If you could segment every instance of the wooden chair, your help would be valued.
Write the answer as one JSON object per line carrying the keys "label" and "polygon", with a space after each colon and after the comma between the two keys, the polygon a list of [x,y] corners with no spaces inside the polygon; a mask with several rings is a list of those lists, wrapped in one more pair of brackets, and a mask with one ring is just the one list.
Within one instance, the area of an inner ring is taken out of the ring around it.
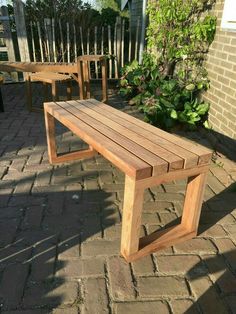
{"label": "wooden chair", "polygon": [[57,83],[60,82],[66,82],[67,84],[67,100],[71,100],[72,88],[72,83],[71,85],[72,78],[70,75],[66,74],[62,74],[54,72],[38,72],[34,73],[29,73],[26,79],[27,101],[27,106],[30,112],[31,111],[40,112],[44,109],[37,108],[33,106],[32,97],[32,89],[31,82],[36,81],[42,82],[44,85],[44,98],[47,99],[48,97],[47,84],[50,84],[51,86],[52,97],[53,101],[57,101],[58,99]]}

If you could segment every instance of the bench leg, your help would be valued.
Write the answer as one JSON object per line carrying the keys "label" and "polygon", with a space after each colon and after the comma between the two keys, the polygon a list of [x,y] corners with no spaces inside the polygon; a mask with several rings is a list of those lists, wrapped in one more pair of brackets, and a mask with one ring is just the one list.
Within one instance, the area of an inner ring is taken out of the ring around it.
{"label": "bench leg", "polygon": [[192,177],[189,177],[188,180],[186,192],[185,199],[181,224],[183,226],[188,230],[195,233],[196,236],[200,217],[201,209],[203,198],[206,182],[207,174],[203,173]]}
{"label": "bench leg", "polygon": [[121,254],[127,259],[131,255],[137,252],[139,247],[139,239],[140,233],[141,219],[143,203],[143,198],[144,190],[139,187],[139,183],[133,179],[126,175],[125,184],[125,188],[123,209],[122,222],[121,248]]}
{"label": "bench leg", "polygon": [[[206,167],[203,171],[196,174],[196,169],[192,170],[181,171],[183,172],[178,174],[180,178],[188,177],[188,180],[181,223],[178,225],[167,228],[163,230],[154,232],[144,237],[139,238],[139,234],[141,222],[141,215],[143,200],[143,194],[145,188],[153,186],[155,181],[159,184],[170,181],[168,179],[169,174],[165,175],[161,178],[153,178],[143,180],[135,181],[126,176],[125,187],[124,204],[122,225],[121,248],[121,253],[128,263],[154,252],[171,246],[175,244],[192,238],[196,236],[198,227],[202,203],[206,180],[207,175],[207,171]],[[188,175],[183,176],[186,171]]]}
{"label": "bench leg", "polygon": [[48,150],[49,162],[52,164],[61,163],[78,159],[81,159],[90,158],[96,155],[97,153],[91,146],[87,149],[70,153],[64,154],[60,156],[57,155],[56,149],[55,128],[55,120],[53,116],[46,111],[48,110],[44,110],[45,122],[46,127],[46,131]]}

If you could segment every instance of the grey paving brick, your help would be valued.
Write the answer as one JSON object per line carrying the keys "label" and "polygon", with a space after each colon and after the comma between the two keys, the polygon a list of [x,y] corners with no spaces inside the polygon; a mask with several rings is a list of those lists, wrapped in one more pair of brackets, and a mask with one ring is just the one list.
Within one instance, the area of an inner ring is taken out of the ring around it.
{"label": "grey paving brick", "polygon": [[111,294],[113,300],[120,301],[134,299],[135,295],[134,286],[133,287],[131,272],[129,264],[126,263],[123,258],[117,257],[110,257],[108,260],[108,273],[110,282]]}
{"label": "grey paving brick", "polygon": [[138,288],[139,294],[141,298],[154,298],[167,296],[170,297],[188,297],[189,295],[189,291],[186,283],[184,279],[182,278],[167,276],[164,276],[160,277],[146,277],[140,278],[137,280],[138,284]]}
{"label": "grey paving brick", "polygon": [[160,301],[148,301],[150,302],[144,301],[146,302],[132,302],[126,303],[128,302],[116,303],[114,305],[114,313],[117,314],[126,314],[130,313],[143,314],[149,313],[147,314],[154,314],[159,313],[164,314],[168,314],[170,313],[167,305],[164,303]]}
{"label": "grey paving brick", "polygon": [[98,313],[105,314],[109,314],[108,302],[109,302],[107,293],[106,292],[106,286],[105,279],[99,278],[90,278],[86,280],[85,279],[84,285],[85,287],[84,304],[82,311],[83,314],[93,314]]}

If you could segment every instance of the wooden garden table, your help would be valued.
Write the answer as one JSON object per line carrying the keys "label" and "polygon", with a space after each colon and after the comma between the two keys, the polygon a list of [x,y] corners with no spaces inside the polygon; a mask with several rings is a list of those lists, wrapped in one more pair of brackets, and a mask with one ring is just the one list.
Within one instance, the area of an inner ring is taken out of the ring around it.
{"label": "wooden garden table", "polygon": [[[44,104],[49,160],[52,164],[83,158],[88,158],[93,156],[98,152],[125,173],[125,190],[122,223],[121,246],[121,253],[129,263],[130,262],[155,251],[196,236],[199,220],[207,172],[209,168],[212,152],[206,148],[168,133],[94,99],[76,101],[54,102]],[[188,178],[182,218],[180,224],[151,234],[139,239],[144,190],[156,185],[184,178]],[[54,125],[55,118],[67,127],[89,145],[89,149],[57,156],[56,147]]]}

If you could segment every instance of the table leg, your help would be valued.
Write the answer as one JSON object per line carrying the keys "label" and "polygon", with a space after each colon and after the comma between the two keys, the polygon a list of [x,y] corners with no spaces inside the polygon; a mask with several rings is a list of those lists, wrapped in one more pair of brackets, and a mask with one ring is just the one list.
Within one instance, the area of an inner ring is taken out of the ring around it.
{"label": "table leg", "polygon": [[52,84],[52,97],[53,101],[58,101],[58,97],[57,88],[56,81],[53,81]]}
{"label": "table leg", "polygon": [[128,176],[126,176],[125,183],[125,189],[123,209],[122,222],[121,248],[121,254],[126,258],[133,254],[137,252],[139,248],[139,239],[140,233],[141,219],[143,203],[143,198],[144,190],[139,187],[139,182],[136,181]]}

